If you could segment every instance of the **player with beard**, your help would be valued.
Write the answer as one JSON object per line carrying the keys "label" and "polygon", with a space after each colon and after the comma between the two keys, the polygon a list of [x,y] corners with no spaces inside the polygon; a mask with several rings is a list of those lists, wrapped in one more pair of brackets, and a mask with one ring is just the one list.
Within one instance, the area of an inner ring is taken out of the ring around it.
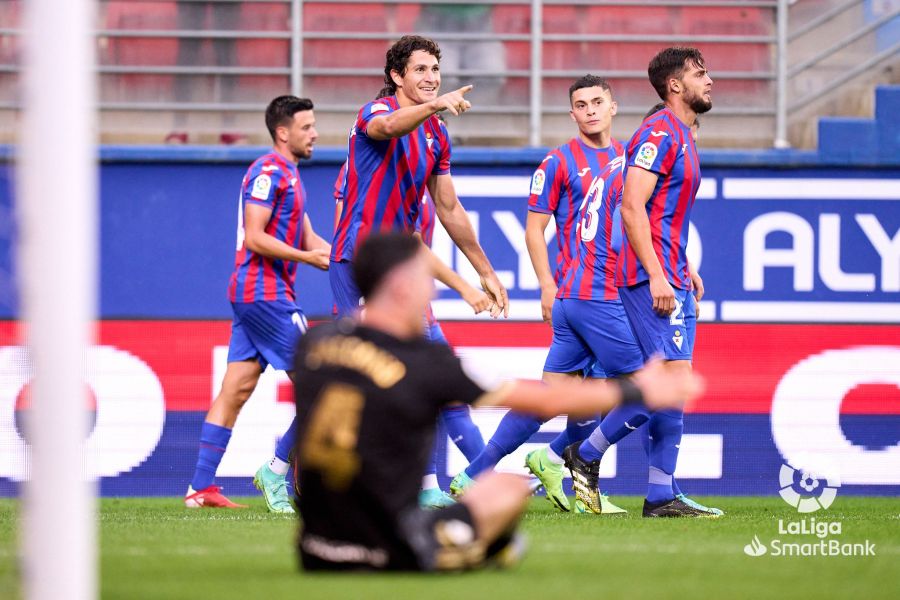
{"label": "player with beard", "polygon": [[[691,210],[700,184],[700,164],[691,130],[697,115],[710,111],[712,82],[700,50],[687,47],[670,47],[657,54],[648,65],[649,80],[666,106],[644,121],[626,146],[621,214],[624,236],[616,267],[616,284],[631,327],[645,360],[658,355],[666,359],[665,368],[672,373],[690,373],[696,327],[696,305],[691,297],[692,277],[686,253]],[[643,510],[644,517],[684,517],[717,516],[676,497],[673,480],[683,428],[683,411],[678,409],[660,410],[649,424],[650,462],[648,491]],[[572,444],[565,452],[566,465],[572,472],[577,494],[590,494],[596,485],[603,448],[590,449]]]}

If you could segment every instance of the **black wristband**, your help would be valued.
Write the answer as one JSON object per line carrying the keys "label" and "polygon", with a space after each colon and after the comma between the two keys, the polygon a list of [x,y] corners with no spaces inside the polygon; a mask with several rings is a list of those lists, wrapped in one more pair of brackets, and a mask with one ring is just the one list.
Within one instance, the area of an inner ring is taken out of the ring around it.
{"label": "black wristband", "polygon": [[621,393],[621,404],[625,405],[644,404],[644,397],[642,392],[638,386],[628,379],[616,379]]}

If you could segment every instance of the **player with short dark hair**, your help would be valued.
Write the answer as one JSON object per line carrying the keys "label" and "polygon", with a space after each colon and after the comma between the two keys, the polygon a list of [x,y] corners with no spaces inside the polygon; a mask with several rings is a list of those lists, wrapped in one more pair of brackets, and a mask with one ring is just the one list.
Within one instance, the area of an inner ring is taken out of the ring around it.
{"label": "player with short dark hair", "polygon": [[429,512],[417,507],[418,478],[428,459],[439,409],[451,402],[492,406],[499,405],[548,417],[563,412],[580,416],[606,410],[620,402],[644,402],[654,408],[677,405],[698,392],[699,384],[689,373],[670,376],[653,363],[631,383],[596,382],[549,387],[512,381],[489,393],[467,376],[449,347],[425,341],[422,315],[433,295],[432,272],[420,242],[406,233],[370,235],[361,247],[354,268],[357,284],[367,303],[362,323],[344,319],[314,328],[301,340],[295,357],[300,495],[297,500],[303,523],[298,541],[301,564],[307,570],[362,570],[439,571],[477,568],[492,563],[504,565],[517,554],[516,524],[531,491],[525,477],[493,473],[480,477],[458,504]]}
{"label": "player with short dark hair", "polygon": [[[700,182],[700,164],[690,127],[698,115],[710,110],[712,82],[702,54],[694,48],[675,47],[664,49],[653,58],[647,68],[650,81],[666,107],[647,118],[627,144],[621,212],[625,235],[617,263],[616,284],[630,324],[645,360],[658,354],[666,358],[666,369],[673,373],[689,373],[696,327],[695,302],[689,297],[692,277],[686,254],[690,214]],[[673,479],[683,428],[683,412],[679,410],[660,411],[650,423],[650,467],[648,491],[643,510],[644,517],[686,517],[707,516],[711,513],[692,506],[676,496]],[[575,452],[567,456],[567,466],[586,479],[594,478],[599,468],[599,460],[585,461]]]}
{"label": "player with short dark hair", "polygon": [[[214,484],[216,471],[226,449],[239,412],[254,390],[261,374],[268,365],[287,372],[293,380],[293,354],[297,341],[307,328],[306,318],[297,303],[294,287],[297,263],[302,262],[323,270],[328,268],[330,245],[316,234],[306,213],[306,194],[297,166],[299,160],[310,158],[317,138],[312,102],[308,99],[281,95],[270,102],[264,119],[273,141],[273,150],[254,161],[243,178],[238,215],[238,233],[235,265],[227,291],[234,313],[227,367],[221,389],[207,415],[200,434],[200,449],[194,474],[184,501],[187,507],[246,507],[230,502]],[[295,440],[297,424],[293,421],[278,443],[273,458],[257,471],[253,482],[263,492],[268,509],[273,512],[294,513],[285,487],[289,455]]]}
{"label": "player with short dark hair", "polygon": [[[484,441],[480,431],[473,421],[467,405],[455,404],[441,410],[438,432],[446,434],[470,462],[484,449]],[[474,288],[429,251],[429,257],[436,279],[458,292],[477,314],[489,308],[491,302],[484,292]],[[419,500],[421,507],[438,508],[452,504],[454,500],[440,488],[437,476],[437,444],[423,476]],[[436,217],[433,203],[426,193],[421,200],[416,226],[416,233],[427,248],[431,249]],[[433,342],[449,345],[430,304],[425,314],[426,324],[426,338]],[[334,187],[337,215],[341,212],[346,186],[347,160],[339,171]]]}
{"label": "player with short dark hair", "polygon": [[[646,423],[667,417],[649,413],[643,406],[618,407],[609,413],[587,439],[566,449],[571,464],[598,462],[596,469],[590,469],[588,476],[573,479],[573,486],[577,497],[590,509],[601,504],[602,497],[599,493],[598,482],[593,479],[593,473],[599,473],[599,463],[610,446],[618,442],[638,429],[645,454],[651,459],[649,433],[654,426]],[[622,245],[621,204],[623,185],[622,172],[624,156],[611,163],[602,176],[603,182],[596,186],[596,192],[603,197],[596,203],[607,217],[600,219],[601,223],[609,224],[608,213],[612,212],[611,227],[601,229],[609,245],[586,242],[579,246],[578,256],[574,259],[565,284],[561,288],[584,288],[586,281],[582,273],[589,273],[591,264],[611,264],[612,270],[606,275],[615,278],[615,264]],[[675,497],[694,508],[718,516],[723,514],[722,510],[704,506],[682,493],[674,477],[672,483]],[[694,301],[698,303],[703,294],[703,282],[698,273],[691,267],[692,280],[694,285]],[[660,102],[646,113],[645,120],[666,107]],[[696,129],[692,127],[692,131],[696,143]],[[619,302],[621,316],[626,316]],[[640,353],[635,341],[633,349]],[[663,440],[658,441],[664,445],[669,445]],[[662,459],[661,455],[656,455],[655,459]]]}
{"label": "player with short dark hair", "polygon": [[[577,128],[577,136],[548,153],[533,175],[528,204],[526,227],[526,245],[541,288],[541,307],[543,320],[550,325],[553,312],[554,341],[563,316],[555,314],[557,290],[577,251],[576,232],[580,209],[594,180],[611,160],[623,153],[623,146],[611,136],[611,127],[617,108],[610,85],[601,77],[589,73],[573,82],[569,89],[570,116]],[[543,483],[547,499],[562,511],[571,510],[563,488],[563,462],[562,453],[566,446],[584,439],[597,425],[597,417],[589,419],[569,419],[567,426],[550,444],[526,455],[526,466]],[[451,491],[460,495],[477,474],[496,465],[501,458],[511,453],[539,430],[542,421],[531,416],[508,413],[503,419],[483,451],[451,484]],[[603,378],[607,376],[601,369],[595,370],[589,365],[573,366],[568,358],[552,353],[542,375],[544,382],[550,384],[575,376],[582,378],[582,371],[595,378]],[[544,234],[551,218],[555,220],[558,251],[555,268],[551,269]],[[607,514],[626,512],[616,506],[604,495],[602,500]]]}
{"label": "player with short dark hair", "polygon": [[349,139],[347,181],[343,207],[334,238],[331,259],[330,280],[338,313],[344,315],[357,311],[361,295],[353,277],[352,263],[356,257],[358,247],[370,233],[381,231],[414,231],[421,199],[427,187],[433,200],[437,217],[480,276],[482,286],[494,302],[493,315],[508,314],[507,294],[479,244],[465,210],[457,197],[450,173],[451,142],[446,128],[437,115],[445,110],[457,116],[471,107],[465,96],[472,86],[466,86],[440,96],[440,52],[436,42],[419,36],[404,36],[387,51],[384,71],[385,87],[380,97],[361,108]]}

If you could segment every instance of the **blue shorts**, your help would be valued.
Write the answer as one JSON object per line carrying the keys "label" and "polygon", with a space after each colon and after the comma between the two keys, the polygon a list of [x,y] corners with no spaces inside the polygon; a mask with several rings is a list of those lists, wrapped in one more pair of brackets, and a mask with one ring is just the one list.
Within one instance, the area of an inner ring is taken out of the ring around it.
{"label": "blue shorts", "polygon": [[298,341],[308,328],[307,321],[300,307],[291,301],[279,300],[275,301],[240,303],[232,303],[234,315],[228,354],[228,362],[232,362],[256,359],[264,370],[270,364],[277,370],[290,371],[294,370],[293,359]]}
{"label": "blue shorts", "polygon": [[435,321],[431,323],[426,322],[426,327],[425,336],[429,341],[449,346],[449,343],[445,336],[439,323]]}
{"label": "blue shorts", "polygon": [[676,296],[676,309],[671,316],[661,316],[652,309],[653,304],[648,281],[632,286],[619,288],[620,298],[644,358],[648,360],[654,356],[660,356],[668,360],[691,360],[696,332],[696,305],[692,294],[685,290],[674,288]]}
{"label": "blue shorts", "polygon": [[552,315],[553,329],[553,340],[545,362],[544,371],[558,373],[581,371],[595,362],[605,377],[616,377],[640,370],[644,362],[628,322],[621,303],[613,301],[601,301],[570,299],[558,299],[554,302]]}
{"label": "blue shorts", "polygon": [[336,309],[336,317],[354,316],[359,310],[361,295],[354,278],[352,262],[345,260],[338,261],[331,261],[329,267],[329,279]]}

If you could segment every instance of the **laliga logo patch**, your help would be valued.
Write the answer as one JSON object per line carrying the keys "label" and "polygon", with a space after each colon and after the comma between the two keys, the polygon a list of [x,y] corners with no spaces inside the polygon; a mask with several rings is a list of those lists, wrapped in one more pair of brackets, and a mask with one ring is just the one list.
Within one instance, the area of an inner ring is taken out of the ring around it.
{"label": "laliga logo patch", "polygon": [[836,470],[828,466],[822,458],[807,458],[794,461],[805,466],[796,468],[789,464],[783,464],[779,473],[779,494],[787,503],[796,508],[801,513],[810,513],[829,508],[835,499],[841,482]]}
{"label": "laliga logo patch", "polygon": [[269,193],[271,189],[272,182],[270,176],[266,175],[259,175],[254,181],[253,188],[251,194],[254,199],[264,200],[268,199]]}
{"label": "laliga logo patch", "polygon": [[680,330],[676,330],[672,338],[673,341],[679,350],[681,350],[683,343],[683,337]]}
{"label": "laliga logo patch", "polygon": [[651,168],[658,154],[658,148],[652,142],[645,142],[639,149],[635,157],[634,161],[636,165],[648,170]]}
{"label": "laliga logo patch", "polygon": [[531,194],[539,195],[543,192],[545,181],[545,173],[540,169],[534,172],[532,181],[531,190]]}

